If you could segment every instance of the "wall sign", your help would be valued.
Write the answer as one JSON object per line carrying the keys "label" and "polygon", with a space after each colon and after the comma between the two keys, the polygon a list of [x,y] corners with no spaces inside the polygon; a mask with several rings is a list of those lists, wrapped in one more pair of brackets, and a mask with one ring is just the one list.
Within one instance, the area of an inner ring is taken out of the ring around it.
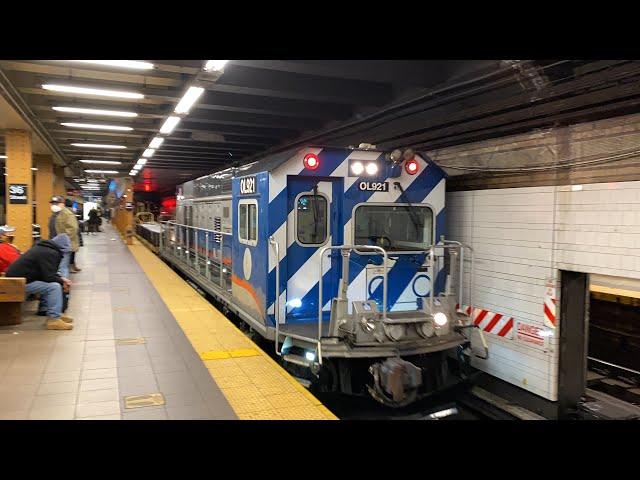
{"label": "wall sign", "polygon": [[9,184],[9,204],[28,204],[28,188],[27,184]]}
{"label": "wall sign", "polygon": [[360,191],[374,191],[389,192],[389,182],[375,182],[361,181],[358,186]]}
{"label": "wall sign", "polygon": [[255,175],[250,177],[244,177],[240,179],[240,194],[252,194],[256,193],[256,179]]}

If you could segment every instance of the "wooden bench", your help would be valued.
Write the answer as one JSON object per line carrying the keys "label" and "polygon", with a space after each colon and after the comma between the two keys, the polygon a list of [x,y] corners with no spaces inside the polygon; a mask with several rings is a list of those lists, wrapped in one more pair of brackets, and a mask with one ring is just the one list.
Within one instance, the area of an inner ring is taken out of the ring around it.
{"label": "wooden bench", "polygon": [[0,277],[0,326],[21,324],[22,320],[22,304],[26,298],[26,278],[12,278]]}

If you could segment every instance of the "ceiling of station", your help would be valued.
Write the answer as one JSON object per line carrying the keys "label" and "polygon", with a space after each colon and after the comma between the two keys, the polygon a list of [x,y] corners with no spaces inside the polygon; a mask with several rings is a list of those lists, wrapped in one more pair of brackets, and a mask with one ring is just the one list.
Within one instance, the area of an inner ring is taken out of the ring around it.
{"label": "ceiling of station", "polygon": [[[228,62],[222,75],[214,82],[206,84],[204,94],[148,161],[140,177],[150,181],[154,189],[172,189],[176,183],[216,170],[287,141],[332,124],[374,111],[406,92],[438,84],[469,68],[469,62],[453,61],[413,61],[233,60]],[[120,161],[120,165],[110,166],[125,175],[136,162],[205,64],[206,60],[148,60],[154,69],[139,71],[125,68],[74,61],[14,61],[0,61],[0,70],[58,146],[68,163],[78,172],[88,169],[107,169],[106,165],[94,166],[78,162],[82,160]],[[47,90],[42,86],[50,84],[141,93],[145,98],[118,98]],[[97,109],[136,113],[135,117],[105,116],[53,109],[60,107]],[[118,150],[77,146],[73,143],[124,146]],[[103,130],[68,124],[95,124],[128,129]],[[487,62],[476,62],[476,68]]]}
{"label": "ceiling of station", "polygon": [[[639,63],[626,61],[531,61],[315,60],[230,60],[215,78],[202,77],[206,60],[146,60],[153,68],[138,70],[82,61],[11,61],[0,61],[0,78],[29,114],[77,176],[87,169],[118,171],[118,176],[128,174],[191,85],[204,87],[204,92],[171,133],[163,136],[164,140],[136,178],[137,184],[147,183],[155,191],[173,192],[177,183],[298,143],[332,144],[346,146],[368,141],[384,148],[403,146],[435,148],[576,119],[595,111],[606,101],[620,110],[633,107],[629,100],[635,95]],[[49,90],[42,85],[54,85],[123,91],[140,98],[122,98]],[[80,108],[127,112],[117,116],[91,114],[67,110]],[[115,161],[121,164],[88,164],[79,160]],[[116,149],[95,148],[85,144],[120,146]],[[109,130],[92,128],[81,124],[98,125]]]}

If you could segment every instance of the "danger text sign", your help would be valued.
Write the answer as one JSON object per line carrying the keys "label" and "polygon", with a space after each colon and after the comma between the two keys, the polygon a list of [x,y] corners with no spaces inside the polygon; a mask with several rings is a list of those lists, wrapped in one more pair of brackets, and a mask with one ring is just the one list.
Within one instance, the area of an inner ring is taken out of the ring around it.
{"label": "danger text sign", "polygon": [[519,322],[517,326],[516,338],[520,341],[533,344],[540,346],[544,346],[545,341],[545,337],[543,333],[544,329],[535,325]]}

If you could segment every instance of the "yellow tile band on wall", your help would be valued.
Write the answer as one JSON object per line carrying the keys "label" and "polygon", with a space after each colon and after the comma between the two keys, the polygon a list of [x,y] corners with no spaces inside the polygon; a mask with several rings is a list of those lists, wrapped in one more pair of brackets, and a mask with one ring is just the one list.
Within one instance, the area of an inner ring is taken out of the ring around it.
{"label": "yellow tile band on wall", "polygon": [[151,251],[135,239],[128,247],[172,314],[230,404],[240,419],[253,420],[334,420],[338,419],[319,400],[247,337],[220,312],[208,302]]}

